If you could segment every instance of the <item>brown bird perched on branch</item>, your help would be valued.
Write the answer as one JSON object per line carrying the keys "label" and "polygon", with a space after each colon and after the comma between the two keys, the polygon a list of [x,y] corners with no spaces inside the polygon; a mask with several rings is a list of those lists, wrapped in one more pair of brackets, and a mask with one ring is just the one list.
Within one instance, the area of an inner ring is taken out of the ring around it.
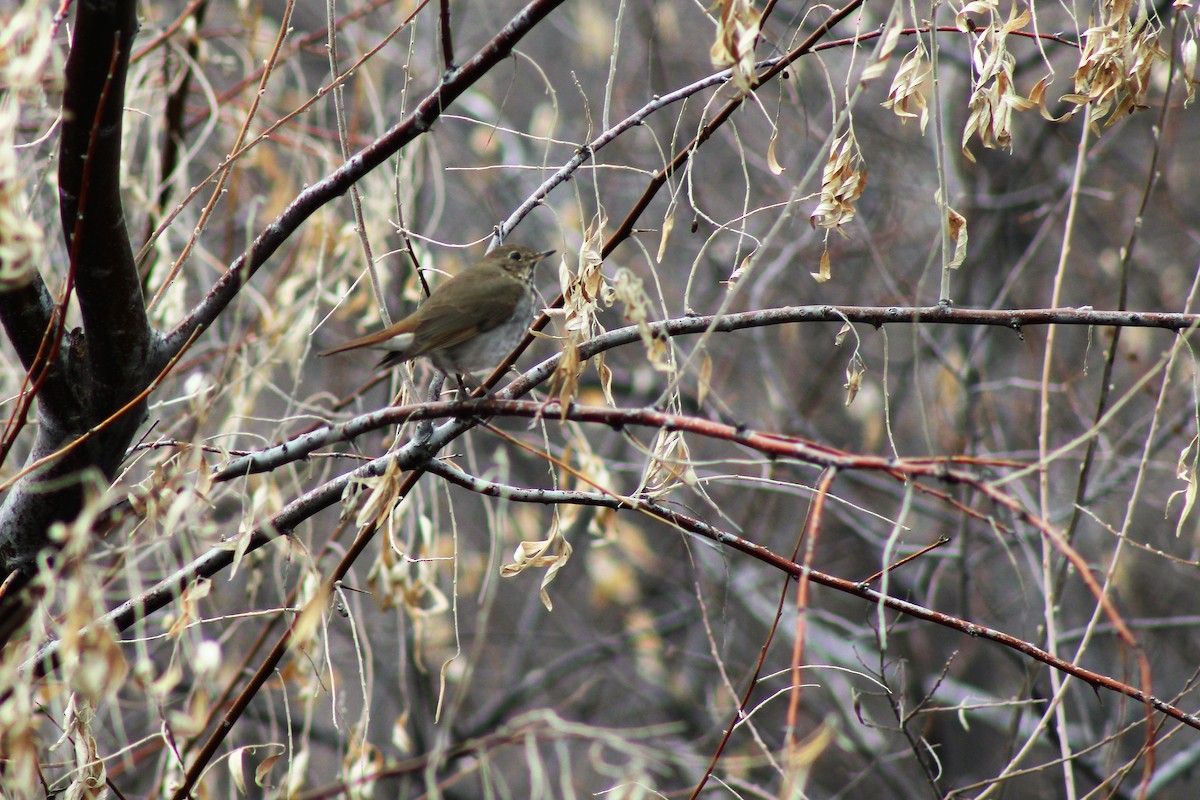
{"label": "brown bird perched on branch", "polygon": [[388,352],[378,366],[390,367],[424,355],[443,373],[467,375],[493,369],[517,346],[528,330],[535,304],[533,276],[536,265],[556,251],[535,251],[521,246],[505,245],[492,250],[478,262],[438,285],[413,314],[377,332],[360,337],[320,353],[321,357],[359,348],[381,349]]}

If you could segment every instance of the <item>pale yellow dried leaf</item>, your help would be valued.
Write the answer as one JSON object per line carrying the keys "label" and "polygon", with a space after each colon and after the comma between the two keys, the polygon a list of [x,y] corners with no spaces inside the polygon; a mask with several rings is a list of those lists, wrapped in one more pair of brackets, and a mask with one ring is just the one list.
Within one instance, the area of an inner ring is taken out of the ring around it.
{"label": "pale yellow dried leaf", "polygon": [[204,711],[193,704],[184,710],[170,711],[167,715],[167,722],[173,735],[180,738],[197,735],[204,730],[207,720],[207,715]]}
{"label": "pale yellow dried leaf", "polygon": [[888,20],[879,46],[872,56],[873,60],[863,71],[860,80],[864,83],[874,80],[885,72],[887,63],[899,40],[904,27],[903,13],[897,13],[898,7],[893,9]]}
{"label": "pale yellow dried leaf", "polygon": [[1032,19],[1030,8],[1025,8],[1018,12],[1017,7],[1015,4],[1010,9],[1010,14],[1008,19],[1002,27],[1002,32],[1006,35],[1023,29]]}
{"label": "pale yellow dried leaf", "polygon": [[677,204],[673,198],[665,214],[661,229],[659,246],[655,258],[656,263],[661,264],[666,251],[669,238],[675,225],[675,216]]}
{"label": "pale yellow dried leaf", "polygon": [[570,428],[571,436],[571,450],[575,473],[570,476],[570,483],[578,490],[585,491],[599,488],[606,490],[615,484],[610,471],[608,461],[595,451],[584,429],[576,424]]}
{"label": "pale yellow dried leaf", "polygon": [[89,708],[81,708],[79,713],[74,715],[70,729],[75,759],[75,770],[70,784],[63,795],[66,800],[102,800],[108,796],[108,789],[106,785],[106,771],[95,740],[90,731],[89,720],[94,712]]}
{"label": "pale yellow dried leaf", "polygon": [[391,516],[400,498],[399,491],[403,471],[395,460],[390,460],[380,475],[357,480],[369,493],[359,512],[354,524],[361,530],[370,527],[384,527],[387,522],[392,521]]}
{"label": "pale yellow dried leaf", "polygon": [[989,149],[1004,148],[1012,150],[1011,122],[1013,112],[1032,109],[1037,103],[1021,96],[1016,92],[1014,79],[1015,59],[1007,48],[1007,37],[1028,25],[1032,18],[1028,10],[1021,10],[1013,3],[1006,21],[998,22],[993,8],[989,10],[992,21],[987,27],[980,30],[972,51],[975,76],[972,94],[968,102],[968,114],[961,145],[964,156],[974,162],[974,157],[967,145],[972,136],[977,134],[981,143]]}
{"label": "pale yellow dried leaf", "polygon": [[392,726],[391,742],[393,747],[400,753],[408,753],[412,752],[414,746],[413,741],[408,731],[410,713],[407,709],[397,717]]}
{"label": "pale yellow dried leaf", "polygon": [[968,235],[966,218],[954,210],[950,206],[946,205],[948,231],[951,239],[954,243],[954,252],[946,267],[952,269],[958,269],[964,261],[967,253]]}
{"label": "pale yellow dried leaf", "polygon": [[280,752],[268,755],[263,759],[255,770],[255,784],[261,788],[267,787],[269,783],[269,773],[279,759],[283,757],[284,753]]}
{"label": "pale yellow dried leaf", "polygon": [[230,574],[231,578],[237,575],[241,562],[244,557],[253,538],[253,529],[247,525],[243,525],[231,544],[233,545],[233,553]]}
{"label": "pale yellow dried leaf", "polygon": [[852,358],[846,369],[846,375],[847,381],[844,387],[847,393],[844,405],[849,406],[855,399],[861,387],[863,379],[865,375],[865,365],[856,353]]}
{"label": "pale yellow dried leaf", "polygon": [[831,280],[831,259],[828,250],[824,249],[820,257],[819,264],[819,271],[810,274],[818,284],[822,284]]}
{"label": "pale yellow dried leaf", "polygon": [[176,638],[194,622],[198,621],[201,617],[199,609],[200,601],[204,599],[210,594],[212,587],[211,579],[203,578],[196,581],[183,590],[179,598],[177,615],[170,622],[167,634],[167,638]]}
{"label": "pale yellow dried leaf", "polygon": [[1184,524],[1189,517],[1194,507],[1198,492],[1197,459],[1200,452],[1200,439],[1194,436],[1182,450],[1177,461],[1176,474],[1177,479],[1184,482],[1185,488],[1171,493],[1165,504],[1164,518],[1169,517],[1171,505],[1175,497],[1182,495],[1184,499],[1183,504],[1176,526],[1176,534],[1177,538],[1181,535]]}
{"label": "pale yellow dried leaf", "polygon": [[738,265],[730,274],[724,282],[728,291],[731,291],[741,279],[747,270],[753,253],[750,253],[741,260]]}
{"label": "pale yellow dried leaf", "polygon": [[582,373],[583,367],[576,342],[571,337],[564,339],[561,345],[559,360],[551,377],[549,392],[550,397],[558,400],[561,406],[561,418],[565,420],[570,404],[573,400],[578,390],[578,380]]}
{"label": "pale yellow dried leaf", "polygon": [[1194,37],[1189,36],[1181,47],[1181,69],[1186,92],[1186,97],[1183,105],[1186,109],[1194,101],[1196,92],[1197,44]]}
{"label": "pale yellow dried leaf", "polygon": [[604,354],[602,353],[595,358],[596,368],[600,381],[601,389],[609,406],[616,407],[616,403],[612,391],[612,384],[613,374],[611,369],[607,367],[604,361]]}
{"label": "pale yellow dried leaf", "polygon": [[227,761],[227,769],[232,779],[233,783],[239,794],[246,794],[246,785],[244,773],[244,757],[247,751],[251,749],[251,746],[243,746],[234,749],[229,755]]}
{"label": "pale yellow dried leaf", "polygon": [[347,797],[351,800],[372,800],[375,796],[376,782],[385,762],[382,754],[377,747],[368,742],[362,740],[352,743],[343,759],[342,766],[343,781],[348,788]]}
{"label": "pale yellow dried leaf", "polygon": [[697,382],[697,404],[703,406],[709,392],[711,384],[713,369],[713,362],[711,356],[705,349],[701,356]]}
{"label": "pale yellow dried leaf", "polygon": [[[561,400],[565,415],[568,402],[576,396],[579,378],[586,366],[586,362],[581,362],[577,348],[580,343],[605,331],[597,318],[603,306],[612,306],[615,295],[602,270],[603,232],[607,219],[602,209],[585,230],[583,244],[580,249],[578,268],[574,273],[568,268],[565,257],[560,267],[560,281],[564,299],[563,306],[556,316],[561,322],[560,348],[563,353],[552,381],[551,395]],[[669,227],[669,218],[663,225]]]}
{"label": "pale yellow dried leaf", "polygon": [[972,14],[985,15],[991,17],[998,10],[998,0],[976,0],[964,5],[955,15],[955,25],[961,32],[968,33],[972,31],[972,22],[968,16]]}
{"label": "pale yellow dried leaf", "polygon": [[1047,96],[1047,90],[1053,79],[1051,75],[1047,75],[1038,82],[1031,91],[1029,97],[1030,101],[1038,105],[1039,112],[1044,119],[1053,122],[1060,122],[1072,117],[1075,111],[1070,111],[1059,117],[1055,117],[1052,112],[1048,109],[1046,102]]}
{"label": "pale yellow dried leaf", "polygon": [[767,155],[767,163],[770,172],[777,176],[782,174],[785,170],[779,163],[776,152],[776,146],[778,139],[778,129],[774,129],[769,141]]}
{"label": "pale yellow dried leaf", "polygon": [[281,796],[290,800],[299,794],[302,788],[306,786],[309,779],[308,766],[311,761],[311,751],[306,747],[301,747],[287,763],[287,772],[284,782]]}
{"label": "pale yellow dried leaf", "polygon": [[311,593],[311,597],[305,604],[294,625],[291,635],[292,641],[303,643],[309,641],[319,629],[328,609],[331,592],[330,586],[323,581],[318,582],[314,577],[310,583],[315,583],[316,587]]}
{"label": "pale yellow dried leaf", "polygon": [[170,694],[184,678],[182,668],[177,661],[172,661],[166,670],[149,684],[147,690],[148,695],[159,702],[167,700]]}

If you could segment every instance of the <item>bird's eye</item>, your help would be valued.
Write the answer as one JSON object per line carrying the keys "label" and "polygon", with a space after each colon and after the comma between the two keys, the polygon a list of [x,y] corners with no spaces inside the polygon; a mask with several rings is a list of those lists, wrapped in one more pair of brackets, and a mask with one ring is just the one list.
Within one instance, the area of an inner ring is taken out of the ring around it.
{"label": "bird's eye", "polygon": [[521,255],[519,251],[514,251],[509,254],[510,261],[511,260],[517,261],[521,260]]}

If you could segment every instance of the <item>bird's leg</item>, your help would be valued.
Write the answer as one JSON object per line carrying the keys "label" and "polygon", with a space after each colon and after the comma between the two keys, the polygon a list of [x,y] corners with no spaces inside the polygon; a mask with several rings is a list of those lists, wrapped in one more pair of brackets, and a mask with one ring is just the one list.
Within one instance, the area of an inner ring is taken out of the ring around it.
{"label": "bird's leg", "polygon": [[464,400],[472,399],[472,393],[477,389],[483,390],[481,397],[487,397],[491,395],[493,391],[484,387],[483,382],[471,375],[460,374],[456,374],[456,379],[459,385],[460,397]]}
{"label": "bird's leg", "polygon": [[[436,402],[440,396],[446,376],[436,369],[429,385],[426,402]],[[419,445],[428,441],[432,434],[433,424],[433,419],[425,419],[417,423],[412,441]]]}

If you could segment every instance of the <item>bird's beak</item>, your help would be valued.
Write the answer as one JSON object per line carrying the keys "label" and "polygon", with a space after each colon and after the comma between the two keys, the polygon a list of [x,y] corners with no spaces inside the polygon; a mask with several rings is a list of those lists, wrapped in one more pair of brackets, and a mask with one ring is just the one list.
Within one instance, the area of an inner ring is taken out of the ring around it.
{"label": "bird's beak", "polygon": [[552,249],[537,253],[537,259],[539,262],[552,255],[557,251],[553,249]]}

